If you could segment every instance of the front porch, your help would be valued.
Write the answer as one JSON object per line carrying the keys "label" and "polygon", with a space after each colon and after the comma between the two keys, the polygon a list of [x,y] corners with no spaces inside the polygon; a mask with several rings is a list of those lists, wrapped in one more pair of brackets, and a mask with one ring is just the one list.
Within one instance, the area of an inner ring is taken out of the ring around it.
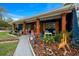
{"label": "front porch", "polygon": [[[41,36],[41,32],[43,35],[47,31],[52,33],[52,35],[55,35],[57,33],[65,32],[66,30],[67,32],[71,32],[72,31],[72,12],[71,13],[63,13],[63,14],[56,16],[56,18],[53,19],[53,16],[52,19],[44,19],[43,20],[39,18],[36,19],[36,21],[33,21],[33,22],[26,22],[25,20],[23,23],[14,25],[14,27],[15,29],[14,30],[16,32],[16,27],[17,27],[17,31],[22,33],[22,34],[25,34],[29,32],[30,33],[33,32],[37,37]],[[17,26],[16,25],[17,25]],[[22,32],[23,32],[23,33]]]}

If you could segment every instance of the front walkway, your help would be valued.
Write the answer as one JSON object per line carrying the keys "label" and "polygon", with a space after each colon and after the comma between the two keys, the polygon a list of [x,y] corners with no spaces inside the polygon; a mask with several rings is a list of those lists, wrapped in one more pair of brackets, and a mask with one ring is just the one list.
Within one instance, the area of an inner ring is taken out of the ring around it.
{"label": "front walkway", "polygon": [[33,53],[30,46],[29,41],[29,35],[24,35],[20,37],[19,38],[19,42],[17,47],[14,53],[14,56],[33,56]]}

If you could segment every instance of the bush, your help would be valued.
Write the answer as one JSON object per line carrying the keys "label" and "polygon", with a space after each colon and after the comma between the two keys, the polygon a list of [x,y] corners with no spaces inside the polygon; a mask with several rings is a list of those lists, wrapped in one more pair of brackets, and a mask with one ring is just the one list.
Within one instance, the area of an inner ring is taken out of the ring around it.
{"label": "bush", "polygon": [[[55,42],[59,43],[61,40],[62,36],[62,32],[60,33],[56,33],[56,35],[54,36],[46,34],[48,35],[43,34],[45,35],[44,36],[43,40],[46,44],[57,43]],[[67,37],[70,42],[70,36],[72,36],[72,32],[66,32]]]}
{"label": "bush", "polygon": [[44,43],[49,44],[54,43],[55,42],[54,38],[55,37],[51,35],[53,34],[44,34],[44,38],[43,39]]}
{"label": "bush", "polygon": [[59,42],[62,37],[62,34],[61,33],[57,33],[54,37],[55,42]]}

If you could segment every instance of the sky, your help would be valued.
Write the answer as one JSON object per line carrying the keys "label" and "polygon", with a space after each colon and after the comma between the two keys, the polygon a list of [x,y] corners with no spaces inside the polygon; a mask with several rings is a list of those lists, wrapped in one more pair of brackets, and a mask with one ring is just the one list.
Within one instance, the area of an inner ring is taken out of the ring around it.
{"label": "sky", "polygon": [[18,19],[26,17],[26,18],[39,14],[50,11],[51,10],[52,10],[62,7],[62,4],[60,3],[0,3],[0,7],[5,9],[7,13],[7,15],[11,17],[15,20],[19,20]]}

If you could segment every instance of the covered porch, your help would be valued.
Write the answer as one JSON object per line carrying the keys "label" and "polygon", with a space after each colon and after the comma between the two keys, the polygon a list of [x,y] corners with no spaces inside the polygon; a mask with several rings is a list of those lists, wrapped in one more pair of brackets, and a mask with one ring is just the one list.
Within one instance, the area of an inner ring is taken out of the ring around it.
{"label": "covered porch", "polygon": [[[32,20],[30,21],[29,19],[28,21],[24,21],[23,22],[15,25],[15,24],[13,28],[15,28],[14,30],[15,31],[16,27],[17,27],[18,33],[19,31],[22,31],[23,34],[26,34],[27,32],[31,32],[32,29],[32,32],[34,32],[37,37],[40,36],[41,33],[44,33],[45,31],[48,31],[51,32],[54,36],[56,33],[64,32],[64,31],[67,31],[69,32],[72,31],[72,12],[64,13],[55,16],[52,16],[52,17],[47,17],[47,18],[36,18],[36,20],[33,20],[33,21]],[[16,26],[17,25],[17,26]]]}

